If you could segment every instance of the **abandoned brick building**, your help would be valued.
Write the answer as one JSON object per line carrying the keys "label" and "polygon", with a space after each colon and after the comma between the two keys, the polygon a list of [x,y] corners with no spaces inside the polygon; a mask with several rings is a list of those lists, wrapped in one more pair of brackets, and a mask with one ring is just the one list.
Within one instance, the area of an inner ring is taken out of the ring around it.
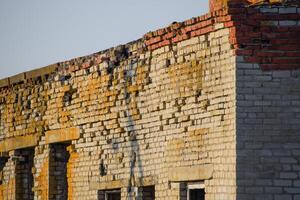
{"label": "abandoned brick building", "polygon": [[11,200],[123,200],[127,199],[160,200],[300,200],[300,12],[299,1],[280,0],[264,2],[259,1],[211,0],[209,13],[180,23],[173,23],[169,26],[146,34],[142,39],[84,57],[77,58],[13,76],[0,81],[0,199]]}

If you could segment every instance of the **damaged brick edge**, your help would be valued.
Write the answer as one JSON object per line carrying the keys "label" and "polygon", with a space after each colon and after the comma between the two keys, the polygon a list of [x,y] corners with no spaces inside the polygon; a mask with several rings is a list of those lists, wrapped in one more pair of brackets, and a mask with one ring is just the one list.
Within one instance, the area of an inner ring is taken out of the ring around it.
{"label": "damaged brick edge", "polygon": [[[128,43],[127,44],[114,47],[89,55],[80,57],[50,65],[42,68],[18,74],[17,75],[0,80],[0,89],[21,83],[31,79],[35,79],[41,77],[46,77],[52,74],[60,72],[67,74],[83,69],[87,69],[91,67],[111,60],[111,58],[115,57],[115,53],[121,49],[125,49],[128,54],[143,53],[150,51],[150,53],[157,49],[175,44],[182,41],[190,39],[194,37],[203,35],[225,28],[229,28],[231,33],[230,40],[233,47],[237,52],[237,54],[242,54],[237,44],[239,37],[237,30],[243,20],[239,14],[250,14],[259,13],[255,6],[246,6],[249,4],[244,4],[241,7],[239,2],[231,1],[230,5],[223,7],[212,9],[209,13],[180,22],[174,22],[167,27],[146,33],[142,38]],[[274,4],[267,5],[269,10]],[[298,8],[295,15],[300,12]],[[290,5],[281,5],[285,7]],[[283,14],[287,14],[285,11]],[[278,2],[275,5],[278,5]]]}
{"label": "damaged brick edge", "polygon": [[10,77],[6,78],[0,80],[0,88],[7,87],[11,85],[14,85],[19,83],[24,82],[27,80],[36,78],[49,75],[50,74],[56,72],[56,71],[58,68],[58,64],[54,64],[41,68],[35,69],[30,71],[21,73]]}
{"label": "damaged brick edge", "polygon": [[[24,148],[33,147],[37,146],[38,144],[41,140],[41,135],[36,133],[36,134],[27,135],[14,137],[6,138],[0,141],[0,156],[1,154],[2,153],[6,153],[10,151]],[[50,130],[45,132],[45,140],[46,138],[45,144],[48,144],[57,143],[76,140],[80,138],[80,128],[78,127],[73,127],[69,128],[59,129],[54,130]]]}
{"label": "damaged brick edge", "polygon": [[5,153],[14,150],[31,147],[37,146],[38,143],[40,139],[40,136],[37,134],[32,134],[30,135],[13,137],[4,139],[5,140],[0,141],[0,153]]}
{"label": "damaged brick edge", "polygon": [[[22,83],[39,78],[50,76],[52,74],[58,73],[60,72],[65,74],[69,74],[76,71],[89,68],[96,64],[99,64],[105,62],[114,56],[115,52],[121,49],[125,49],[131,54],[134,52],[144,52],[146,51],[143,40],[139,39],[128,43],[124,45],[120,45],[116,47],[114,47],[92,54],[85,56],[75,58],[65,61],[49,65],[45,67],[39,68],[29,71],[25,72],[9,77],[0,80],[0,89],[3,88],[16,85]],[[78,66],[75,69],[74,66]]]}
{"label": "damaged brick edge", "polygon": [[[229,13],[226,9],[215,11],[181,22],[175,22],[165,28],[162,28],[155,31],[149,32],[139,39],[128,43],[124,45],[121,45],[104,50],[90,55],[79,57],[47,66],[42,68],[37,69],[22,73],[0,80],[0,88],[8,87],[25,82],[28,80],[48,76],[54,73],[60,72],[64,72],[67,74],[77,71],[81,69],[86,69],[98,64],[105,62],[113,57],[115,53],[119,49],[125,48],[129,54],[151,52],[156,49],[176,43],[217,30],[218,28],[212,26],[217,23],[231,20],[232,19],[223,17]],[[159,36],[162,40],[157,40]],[[165,35],[163,39],[162,35]]]}

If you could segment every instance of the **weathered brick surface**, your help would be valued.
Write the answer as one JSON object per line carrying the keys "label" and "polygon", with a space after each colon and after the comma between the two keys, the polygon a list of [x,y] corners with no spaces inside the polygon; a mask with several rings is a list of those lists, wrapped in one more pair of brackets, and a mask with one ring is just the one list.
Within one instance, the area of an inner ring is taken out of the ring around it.
{"label": "weathered brick surface", "polygon": [[299,186],[296,181],[299,177],[299,157],[297,153],[300,147],[299,118],[300,93],[299,88],[299,71],[300,65],[298,61],[300,57],[299,51],[300,45],[298,39],[300,14],[295,6],[287,7],[278,6],[268,7],[263,6],[255,8],[251,12],[244,10],[234,10],[240,17],[234,25],[238,57],[236,66],[237,74],[237,111],[236,115],[237,129],[237,161],[237,199],[268,199],[272,200],[283,199],[297,199],[299,194]]}
{"label": "weathered brick surface", "polygon": [[[179,23],[173,23],[168,27],[148,33],[141,39],[134,42],[87,56],[60,63],[12,77],[0,82],[0,140],[4,147],[19,138],[28,138],[34,135],[38,139],[32,168],[34,199],[59,199],[67,195],[69,199],[101,199],[105,190],[120,189],[122,199],[140,198],[138,191],[143,191],[142,187],[155,186],[155,199],[186,199],[186,183],[194,181],[204,181],[207,200],[279,199],[299,199],[299,158],[300,153],[299,138],[299,71],[298,56],[299,8],[293,4],[267,6],[230,1],[225,8]],[[2,154],[9,150],[9,158],[3,169],[2,184],[0,188],[0,199],[14,199],[18,169],[16,160],[22,159],[14,154],[27,146],[23,143],[2,148]],[[195,176],[188,174],[188,168]]]}
{"label": "weathered brick surface", "polygon": [[[135,194],[128,194],[128,188],[151,184],[155,184],[156,199],[178,198],[180,192],[175,182],[169,188],[168,171],[179,167],[200,166],[209,166],[208,170],[209,176],[198,175],[205,178],[207,199],[232,199],[235,195],[235,139],[234,135],[235,91],[234,52],[229,43],[229,29],[219,23],[215,30],[187,39],[172,39],[172,46],[154,46],[159,41],[145,42],[151,50],[144,49],[144,42],[140,41],[83,58],[61,63],[58,71],[49,75],[48,79],[31,79],[15,86],[2,89],[2,99],[6,102],[2,104],[2,138],[8,138],[36,133],[41,136],[35,159],[35,198],[42,199],[49,194],[45,188],[45,181],[51,181],[45,169],[50,168],[47,148],[49,141],[59,142],[59,138],[70,138],[59,135],[72,127],[79,127],[80,139],[72,138],[73,149],[68,162],[67,171],[68,175],[69,199],[95,199],[98,194],[97,188],[90,187],[106,183],[107,187],[113,187],[113,181],[121,181],[122,197]],[[51,137],[57,136],[54,140],[49,140],[47,134],[54,132]],[[190,181],[189,177],[182,177],[182,181]],[[210,21],[203,26],[213,26]]]}
{"label": "weathered brick surface", "polygon": [[237,72],[239,75],[237,79],[237,168],[238,199],[254,199],[259,195],[268,199],[294,199],[299,191],[299,186],[296,181],[299,179],[299,157],[297,154],[300,148],[299,121],[299,108],[300,92],[298,88],[300,83],[299,74],[299,70],[295,71],[262,71],[258,64],[247,63],[241,56],[237,65]]}

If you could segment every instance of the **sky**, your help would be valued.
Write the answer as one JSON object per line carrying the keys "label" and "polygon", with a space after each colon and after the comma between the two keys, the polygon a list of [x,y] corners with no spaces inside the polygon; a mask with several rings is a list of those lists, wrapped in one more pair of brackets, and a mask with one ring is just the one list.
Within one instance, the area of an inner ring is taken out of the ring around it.
{"label": "sky", "polygon": [[90,54],[115,46],[129,42],[140,38],[146,33],[166,26],[175,21],[179,22],[197,16],[204,14],[208,11],[208,0],[97,0],[0,0],[0,79],[6,77],[58,62],[68,60],[73,58]]}

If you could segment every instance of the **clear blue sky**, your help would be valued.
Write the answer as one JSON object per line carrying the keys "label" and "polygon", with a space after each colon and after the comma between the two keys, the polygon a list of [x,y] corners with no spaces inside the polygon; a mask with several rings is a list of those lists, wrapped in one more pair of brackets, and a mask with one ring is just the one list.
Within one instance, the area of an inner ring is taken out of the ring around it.
{"label": "clear blue sky", "polygon": [[186,19],[206,13],[208,10],[208,0],[47,0],[0,0],[0,78],[7,77],[19,73],[76,57],[86,55],[137,39],[141,37],[148,32],[168,25],[174,21],[182,21]]}

